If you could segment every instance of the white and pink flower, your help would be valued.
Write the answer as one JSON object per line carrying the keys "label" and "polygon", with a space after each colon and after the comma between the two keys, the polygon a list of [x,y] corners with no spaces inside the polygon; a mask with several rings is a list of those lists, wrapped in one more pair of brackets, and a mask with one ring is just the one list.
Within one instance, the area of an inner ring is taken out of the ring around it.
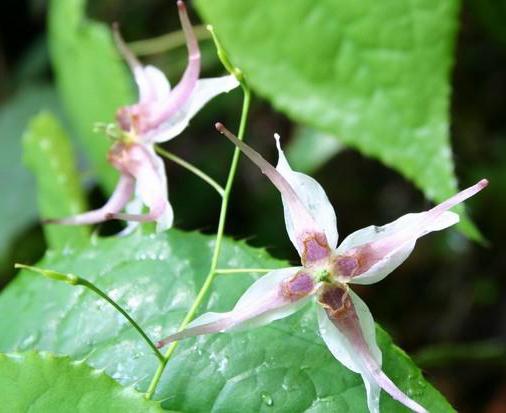
{"label": "white and pink flower", "polygon": [[[119,219],[134,222],[156,221],[158,232],[171,227],[173,222],[173,210],[168,200],[166,175],[163,162],[155,152],[155,143],[168,141],[180,134],[188,125],[191,119],[206,103],[219,94],[230,91],[239,85],[237,79],[231,75],[215,78],[199,79],[201,65],[199,47],[183,2],[178,0],[177,4],[188,52],[188,65],[179,83],[172,90],[165,74],[153,66],[143,66],[127,47],[116,28],[114,34],[118,47],[132,70],[139,92],[139,98],[137,103],[118,109],[116,117],[118,136],[108,155],[109,163],[121,172],[119,181],[112,195],[106,204],[99,209],[63,219],[49,220],[47,222],[70,225],[93,224],[112,219]],[[144,206],[150,210],[143,214]],[[120,213],[124,208],[127,213]]]}
{"label": "white and pink flower", "polygon": [[291,315],[312,299],[316,300],[320,334],[333,356],[346,367],[362,376],[366,388],[368,409],[373,413],[379,412],[379,398],[381,389],[415,412],[428,412],[425,408],[402,392],[382,371],[382,354],[376,342],[374,320],[367,306],[350,288],[348,284],[370,284],[380,281],[398,267],[411,253],[418,238],[431,232],[441,230],[457,223],[459,219],[457,214],[448,210],[485,188],[488,183],[485,179],[425,212],[405,215],[391,223],[380,227],[370,226],[350,234],[339,246],[335,212],[322,187],[312,178],[291,169],[276,137],[279,158],[276,169],[254,150],[231,134],[222,124],[216,124],[217,129],[226,136],[261,169],[281,193],[287,231],[290,239],[301,257],[301,266],[275,270],[258,279],[242,296],[231,311],[224,313],[206,313],[196,319],[185,329],[167,337],[158,343],[159,347],[188,337],[260,326]]}

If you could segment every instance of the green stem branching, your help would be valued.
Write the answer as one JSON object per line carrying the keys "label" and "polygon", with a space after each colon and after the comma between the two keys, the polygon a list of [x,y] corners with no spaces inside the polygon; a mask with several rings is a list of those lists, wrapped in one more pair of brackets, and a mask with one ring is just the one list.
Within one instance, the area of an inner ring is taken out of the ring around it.
{"label": "green stem branching", "polygon": [[127,320],[137,331],[152,350],[161,363],[165,361],[163,354],[158,349],[154,343],[139,325],[122,307],[103,291],[90,281],[73,274],[67,274],[51,270],[20,264],[15,264],[15,268],[20,268],[29,270],[35,272],[53,280],[65,282],[68,284],[75,286],[82,286],[92,291],[110,304],[120,313],[124,316]]}

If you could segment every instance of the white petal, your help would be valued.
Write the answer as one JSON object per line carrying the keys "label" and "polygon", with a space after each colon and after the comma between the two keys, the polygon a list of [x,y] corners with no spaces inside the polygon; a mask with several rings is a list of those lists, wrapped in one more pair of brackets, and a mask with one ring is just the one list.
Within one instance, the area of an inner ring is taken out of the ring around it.
{"label": "white petal", "polygon": [[351,300],[351,305],[340,313],[338,319],[331,320],[324,309],[320,307],[318,315],[321,335],[334,357],[351,370],[360,374],[364,382],[366,390],[368,407],[370,412],[379,413],[380,389],[384,390],[395,399],[416,412],[427,413],[425,409],[402,392],[381,370],[381,352],[376,342],[374,321],[370,312],[365,303],[349,289],[349,296]]}
{"label": "white petal", "polygon": [[[356,350],[343,333],[337,329],[328,316],[325,310],[321,306],[317,306],[320,333],[327,346],[336,359],[338,360],[349,369],[360,374],[360,366],[357,365],[355,356]],[[372,316],[366,304],[353,291],[349,290],[349,293],[354,305],[364,337],[375,360],[381,365],[382,357],[381,352],[376,342],[375,333],[375,324]]]}
{"label": "white petal", "polygon": [[202,315],[189,324],[187,328],[160,341],[157,346],[163,346],[171,342],[190,337],[213,333],[249,328],[253,328],[268,324],[273,321],[289,316],[302,307],[309,298],[305,297],[296,300],[290,299],[281,294],[283,281],[288,280],[299,271],[301,267],[291,267],[272,271],[255,281],[242,296],[231,311],[223,313],[208,312]]}
{"label": "white petal", "polygon": [[[349,236],[338,249],[337,265],[339,268],[339,254],[347,258],[347,264],[340,269],[345,277],[353,277],[345,281],[363,284],[370,284],[381,280],[405,260],[414,247],[417,239],[433,231],[437,231],[453,225],[459,221],[458,215],[448,211],[453,207],[478,193],[488,185],[487,179],[483,179],[474,185],[460,192],[425,212],[414,214],[408,214],[389,224],[382,227],[368,227]],[[355,265],[348,265],[350,260],[354,260]]]}
{"label": "white petal", "polygon": [[139,90],[140,94],[140,101],[142,102],[156,100],[164,100],[168,98],[170,91],[170,84],[167,78],[163,72],[157,68],[151,65],[149,65],[143,68],[146,82],[149,86],[145,89],[148,89],[144,91],[141,89]]}
{"label": "white petal", "polygon": [[[393,271],[406,260],[414,248],[417,238],[410,238],[403,235],[411,233],[413,228],[418,228],[421,222],[425,220],[427,212],[418,213],[405,215],[393,222],[380,227],[370,226],[357,231],[351,234],[344,240],[336,251],[338,255],[345,255],[354,249],[354,254],[373,254],[379,258],[368,270],[354,277],[348,282],[358,284],[372,284],[380,281]],[[425,225],[422,231],[417,232],[418,238],[430,232],[441,230],[453,225],[459,221],[458,215],[452,212],[446,211]],[[364,247],[362,252],[361,246],[370,246],[374,249],[378,245],[377,252],[371,252]]]}
{"label": "white petal", "polygon": [[199,79],[194,91],[188,100],[170,119],[159,126],[156,130],[145,137],[146,141],[153,142],[162,142],[170,140],[180,134],[188,125],[192,117],[208,102],[216,96],[222,93],[228,92],[239,85],[237,80],[234,76],[230,75],[217,78]]}
{"label": "white petal", "polygon": [[376,342],[375,331],[375,326],[373,318],[365,303],[355,294],[349,289],[349,293],[359,322],[357,328],[362,335],[367,345],[367,349],[360,349],[349,337],[351,332],[345,331],[340,331],[329,318],[325,310],[320,306],[318,306],[318,317],[320,329],[320,333],[327,346],[335,358],[349,369],[357,373],[361,374],[366,388],[367,402],[370,412],[375,412],[379,413],[379,401],[380,387],[370,375],[359,356],[360,351],[367,351],[374,360],[376,364],[380,367],[382,362],[382,357],[381,352]]}
{"label": "white petal", "polygon": [[[281,148],[278,135],[275,135],[279,158],[276,168],[282,176],[286,179],[321,230],[326,234],[328,244],[331,248],[335,248],[338,240],[338,235],[335,211],[330,203],[324,190],[316,180],[309,176],[302,173],[293,171],[289,165],[287,160]],[[286,200],[282,197],[283,203],[285,220],[287,231],[291,241],[298,250],[300,255],[302,253],[300,243],[298,242],[293,220],[288,206]]]}
{"label": "white petal", "polygon": [[[277,305],[273,309],[266,311],[260,304],[266,305],[272,298],[278,294],[281,285],[283,281],[289,279],[299,271],[302,267],[291,267],[272,271],[256,280],[239,299],[231,312],[227,313],[244,321],[229,328],[227,330],[235,330],[249,328],[254,328],[266,325],[276,320],[287,317],[300,309],[307,301],[303,299],[295,302],[284,299],[277,301]],[[205,316],[205,314],[194,321],[188,326],[191,327],[201,325],[212,319],[217,319],[213,316]]]}
{"label": "white petal", "polygon": [[136,195],[150,210],[163,208],[162,214],[156,219],[158,232],[164,231],[172,226],[173,222],[173,210],[168,200],[167,189],[167,180],[163,161],[159,156],[155,154],[154,149],[147,145],[144,147],[148,156],[143,167],[138,170],[136,176]]}

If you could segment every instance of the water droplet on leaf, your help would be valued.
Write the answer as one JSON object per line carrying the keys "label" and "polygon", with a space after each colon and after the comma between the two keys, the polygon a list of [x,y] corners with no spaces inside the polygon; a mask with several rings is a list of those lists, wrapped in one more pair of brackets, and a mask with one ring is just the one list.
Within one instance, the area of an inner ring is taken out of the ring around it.
{"label": "water droplet on leaf", "polygon": [[261,395],[262,401],[268,406],[272,406],[274,403],[272,397],[269,393],[265,392],[262,392]]}

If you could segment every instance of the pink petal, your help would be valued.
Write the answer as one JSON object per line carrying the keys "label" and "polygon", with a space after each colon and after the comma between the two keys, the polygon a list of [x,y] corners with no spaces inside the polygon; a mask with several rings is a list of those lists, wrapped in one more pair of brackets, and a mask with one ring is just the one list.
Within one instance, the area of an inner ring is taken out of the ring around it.
{"label": "pink petal", "polygon": [[369,411],[373,413],[379,413],[380,387],[402,404],[416,412],[427,413],[427,410],[403,393],[381,370],[381,352],[376,342],[374,321],[365,303],[355,294],[350,290],[337,285],[329,285],[324,288],[319,297],[319,301],[322,306],[319,310],[320,333],[327,346],[336,359],[351,370],[361,375],[366,388]]}
{"label": "pink petal", "polygon": [[46,223],[50,223],[68,225],[73,225],[94,224],[106,221],[109,219],[109,215],[119,212],[126,205],[133,193],[134,187],[134,181],[133,177],[127,174],[122,174],[114,191],[110,198],[104,206],[99,209],[66,218],[45,220]]}
{"label": "pink petal", "polygon": [[323,231],[315,221],[308,210],[286,178],[268,162],[257,152],[245,143],[241,141],[220,123],[215,124],[216,129],[234,143],[250,160],[254,162],[269,179],[280,192],[285,206],[289,210],[290,222],[294,227],[290,226],[290,232],[296,234],[294,243],[301,256],[303,263],[307,261],[317,261],[329,255],[329,248],[327,238]]}
{"label": "pink petal", "polygon": [[167,99],[170,89],[170,85],[165,75],[158,69],[152,66],[143,67],[136,57],[126,45],[119,31],[117,24],[113,24],[113,34],[117,47],[123,56],[130,68],[133,74],[139,90],[139,103],[145,103],[163,98]]}
{"label": "pink petal", "polygon": [[[278,152],[278,163],[275,169],[286,179],[319,227],[324,231],[330,247],[334,249],[337,245],[338,237],[336,218],[335,212],[324,190],[316,180],[305,174],[293,171],[290,166],[281,148],[279,135],[275,135]],[[297,247],[297,237],[290,211],[283,197],[286,227],[290,238],[293,244]],[[301,255],[303,251],[298,251]]]}
{"label": "pink petal", "polygon": [[459,193],[428,211],[414,214],[408,214],[391,223],[381,227],[371,226],[360,230],[347,237],[337,249],[336,266],[344,281],[359,284],[371,284],[382,280],[396,268],[409,256],[415,245],[417,239],[433,231],[439,231],[457,223],[459,219],[458,215],[447,210],[460,203],[472,196],[487,186],[487,180],[482,180],[475,185]]}
{"label": "pink petal", "polygon": [[247,328],[254,328],[268,324],[278,319],[284,318],[294,313],[304,305],[313,292],[314,284],[311,277],[298,267],[293,267],[273,271],[263,276],[253,283],[238,301],[233,310],[223,313],[216,313],[212,312],[206,313],[196,319],[185,329],[169,336],[160,341],[157,346],[162,347],[172,342],[195,336],[214,333]]}
{"label": "pink petal", "polygon": [[197,40],[187,14],[187,11],[183,1],[177,1],[179,16],[185,37],[188,51],[188,65],[179,83],[174,88],[170,94],[169,99],[150,109],[154,112],[150,114],[150,129],[156,129],[173,115],[187,102],[196,86],[200,71],[200,52]]}
{"label": "pink petal", "polygon": [[144,222],[157,221],[157,231],[165,230],[170,227],[173,221],[173,214],[172,209],[167,199],[167,193],[166,178],[163,163],[159,157],[155,154],[152,148],[139,144],[129,144],[117,143],[110,152],[110,161],[120,170],[126,172],[135,178],[136,182],[136,196],[149,208],[149,212],[145,214],[127,214],[115,213],[107,215],[109,219],[118,219],[137,222]]}
{"label": "pink petal", "polygon": [[191,119],[199,112],[202,107],[219,94],[228,92],[240,85],[235,76],[229,75],[215,78],[201,79],[197,80],[197,84],[190,97],[177,111],[157,128],[149,132],[144,138],[146,142],[165,142],[177,136],[188,126]]}

